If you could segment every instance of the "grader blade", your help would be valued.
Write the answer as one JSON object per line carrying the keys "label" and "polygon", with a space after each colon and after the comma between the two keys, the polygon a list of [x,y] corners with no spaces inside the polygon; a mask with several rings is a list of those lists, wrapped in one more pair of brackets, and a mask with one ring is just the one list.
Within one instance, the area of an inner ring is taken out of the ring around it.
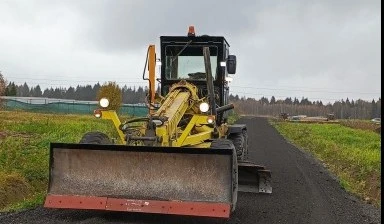
{"label": "grader blade", "polygon": [[112,145],[70,144],[52,143],[50,151],[50,176],[48,193],[44,207],[57,208],[90,209],[171,214],[217,217],[229,217],[234,198],[233,192],[237,182],[234,167],[236,156],[232,150],[218,149],[179,148]]}
{"label": "grader blade", "polygon": [[249,161],[238,161],[238,170],[239,174],[238,175],[239,191],[243,192],[264,193],[268,194],[272,193],[271,180],[271,173],[268,169],[267,171],[264,166],[260,166],[253,163]]}

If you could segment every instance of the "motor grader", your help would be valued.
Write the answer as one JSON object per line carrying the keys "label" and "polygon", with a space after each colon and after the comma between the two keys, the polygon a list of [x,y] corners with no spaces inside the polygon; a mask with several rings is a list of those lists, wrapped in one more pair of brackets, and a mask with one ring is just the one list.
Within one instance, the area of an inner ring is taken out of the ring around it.
{"label": "motor grader", "polygon": [[[248,142],[247,129],[244,124],[227,124],[228,113],[234,106],[228,103],[229,88],[226,78],[236,72],[236,56],[229,54],[229,45],[225,38],[220,36],[196,36],[193,27],[189,27],[188,36],[160,36],[161,66],[160,90],[156,94],[155,83],[156,54],[154,45],[149,45],[143,77],[149,83],[147,104],[149,109],[147,117],[138,117],[121,122],[115,111],[108,109],[110,99],[102,98],[99,103],[101,108],[94,111],[96,118],[108,119],[113,122],[119,135],[121,144],[116,144],[105,134],[97,131],[84,134],[80,143],[50,143],[50,165],[48,193],[46,197],[44,206],[50,208],[73,209],[87,209],[151,213],[228,218],[235,209],[239,191],[262,193],[271,193],[270,179],[271,175],[270,171],[247,160],[248,152]],[[148,68],[148,78],[144,77]]]}

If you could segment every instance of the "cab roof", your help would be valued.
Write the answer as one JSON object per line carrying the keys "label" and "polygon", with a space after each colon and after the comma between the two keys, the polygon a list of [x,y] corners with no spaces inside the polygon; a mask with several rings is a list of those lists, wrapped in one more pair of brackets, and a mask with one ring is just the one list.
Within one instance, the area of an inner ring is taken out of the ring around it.
{"label": "cab roof", "polygon": [[230,46],[229,44],[223,36],[213,36],[203,35],[201,36],[160,36],[160,39],[161,43],[186,43],[192,40],[192,43],[206,42],[207,43],[211,42],[214,43],[220,43],[224,44],[225,43],[228,47]]}

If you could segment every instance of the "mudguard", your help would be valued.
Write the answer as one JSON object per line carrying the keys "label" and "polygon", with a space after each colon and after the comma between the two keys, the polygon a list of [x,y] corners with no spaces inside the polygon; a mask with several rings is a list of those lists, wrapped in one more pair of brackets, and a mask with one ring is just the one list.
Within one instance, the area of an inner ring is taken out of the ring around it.
{"label": "mudguard", "polygon": [[246,129],[246,124],[231,124],[233,125],[228,125],[228,136],[229,134],[238,133],[242,133],[244,129],[245,131]]}

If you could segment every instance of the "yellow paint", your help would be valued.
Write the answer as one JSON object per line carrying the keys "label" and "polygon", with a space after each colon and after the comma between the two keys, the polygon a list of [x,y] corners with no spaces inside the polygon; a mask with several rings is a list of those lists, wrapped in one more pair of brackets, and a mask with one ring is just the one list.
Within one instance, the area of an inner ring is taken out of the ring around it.
{"label": "yellow paint", "polygon": [[182,146],[185,146],[197,144],[204,142],[204,140],[207,140],[212,138],[212,131],[205,131],[207,132],[203,132],[196,134],[188,136],[183,143]]}
{"label": "yellow paint", "polygon": [[[160,137],[161,141],[158,145],[163,146],[168,146],[181,147],[186,146],[191,147],[206,148],[210,148],[210,142],[206,141],[213,138],[214,129],[211,124],[208,124],[208,117],[212,117],[212,115],[202,114],[199,110],[199,104],[204,100],[197,97],[197,87],[183,80],[178,83],[172,85],[168,94],[162,101],[160,108],[152,112],[151,116],[158,117],[164,117],[168,119],[160,126],[156,127],[156,136]],[[111,110],[102,110],[102,118],[112,120],[121,140],[122,144],[126,144],[124,133],[120,129],[121,123],[115,111]],[[177,125],[186,114],[190,114],[192,116],[188,123],[183,129]],[[225,137],[228,130],[227,124],[224,124],[217,128],[220,137]],[[143,127],[136,129],[140,131],[142,136],[145,136],[146,124]],[[154,54],[154,48],[153,46],[153,52],[149,54]]]}
{"label": "yellow paint", "polygon": [[112,120],[113,123],[118,133],[122,143],[125,144],[126,144],[125,137],[124,133],[120,130],[121,121],[120,120],[116,112],[117,111],[111,110],[103,110],[101,111],[102,115],[101,118],[103,119]]}

